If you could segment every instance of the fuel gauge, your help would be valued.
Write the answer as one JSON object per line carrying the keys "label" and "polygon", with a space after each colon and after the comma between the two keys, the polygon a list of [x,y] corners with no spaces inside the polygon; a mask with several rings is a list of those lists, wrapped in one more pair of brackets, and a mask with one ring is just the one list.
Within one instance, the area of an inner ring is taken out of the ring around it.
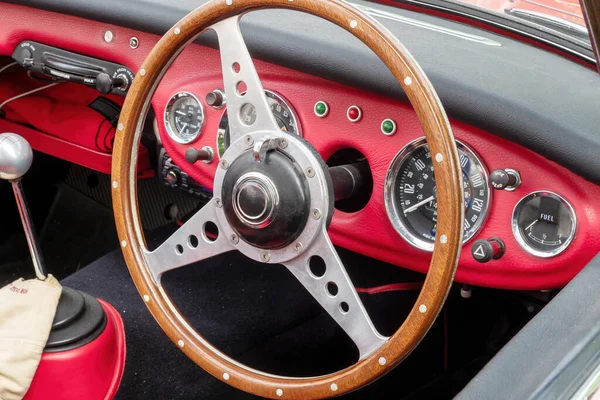
{"label": "fuel gauge", "polygon": [[574,238],[576,229],[576,215],[573,208],[568,201],[553,192],[545,191],[539,191],[530,194],[523,198],[516,206],[513,212],[512,230],[517,241],[523,249],[536,256],[546,258],[556,256],[568,248]]}

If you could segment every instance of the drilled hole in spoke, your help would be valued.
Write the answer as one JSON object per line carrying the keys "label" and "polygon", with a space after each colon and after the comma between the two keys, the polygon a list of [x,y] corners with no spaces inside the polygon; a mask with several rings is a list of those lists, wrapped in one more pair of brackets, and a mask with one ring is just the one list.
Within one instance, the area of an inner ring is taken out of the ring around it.
{"label": "drilled hole in spoke", "polygon": [[188,243],[190,247],[190,248],[194,249],[198,247],[199,243],[198,238],[194,235],[190,235],[188,238]]}
{"label": "drilled hole in spoke", "polygon": [[209,221],[204,224],[203,229],[203,236],[206,241],[211,242],[211,243],[216,241],[219,235],[219,230],[215,223],[211,222],[213,221]]}
{"label": "drilled hole in spoke", "polygon": [[236,91],[239,96],[244,96],[247,90],[247,87],[245,82],[243,81],[239,81],[236,85]]}
{"label": "drilled hole in spoke", "polygon": [[339,306],[341,312],[344,314],[348,313],[350,308],[347,302],[341,302]]}
{"label": "drilled hole in spoke", "polygon": [[312,256],[309,260],[309,269],[312,275],[317,278],[321,278],[325,273],[326,271],[326,266],[324,260],[319,256]]}
{"label": "drilled hole in spoke", "polygon": [[179,244],[175,246],[175,250],[176,254],[181,255],[183,254],[184,249],[182,245]]}
{"label": "drilled hole in spoke", "polygon": [[232,65],[232,71],[237,74],[238,73],[239,73],[241,68],[239,63],[235,62]]}
{"label": "drilled hole in spoke", "polygon": [[326,289],[329,295],[335,297],[338,293],[339,292],[337,284],[333,282],[328,282],[326,286]]}

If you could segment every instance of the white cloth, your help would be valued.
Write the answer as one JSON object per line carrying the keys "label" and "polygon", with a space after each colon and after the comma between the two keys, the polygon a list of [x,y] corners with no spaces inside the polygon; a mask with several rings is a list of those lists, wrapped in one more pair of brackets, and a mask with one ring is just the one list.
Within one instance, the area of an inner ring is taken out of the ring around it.
{"label": "white cloth", "polygon": [[31,383],[40,361],[41,356],[49,335],[62,289],[60,283],[50,274],[44,282],[38,279],[26,280],[20,279],[0,289],[0,400],[19,400],[24,397]]}

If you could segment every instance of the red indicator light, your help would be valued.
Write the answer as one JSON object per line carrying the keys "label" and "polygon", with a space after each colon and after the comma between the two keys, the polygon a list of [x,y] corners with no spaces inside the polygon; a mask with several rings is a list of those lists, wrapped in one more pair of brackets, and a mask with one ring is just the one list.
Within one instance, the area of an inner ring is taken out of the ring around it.
{"label": "red indicator light", "polygon": [[352,122],[359,122],[362,117],[362,111],[360,107],[356,106],[350,106],[347,111],[347,118]]}

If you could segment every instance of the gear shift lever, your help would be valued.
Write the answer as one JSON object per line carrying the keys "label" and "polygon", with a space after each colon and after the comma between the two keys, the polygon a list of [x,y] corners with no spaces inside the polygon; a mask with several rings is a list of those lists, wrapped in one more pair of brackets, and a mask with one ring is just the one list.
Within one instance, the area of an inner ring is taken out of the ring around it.
{"label": "gear shift lever", "polygon": [[0,179],[7,180],[11,182],[24,229],[37,279],[46,280],[46,272],[44,268],[42,255],[40,249],[25,199],[21,183],[21,179],[32,165],[33,157],[33,153],[30,145],[25,139],[18,135],[13,133],[4,133],[0,135]]}

